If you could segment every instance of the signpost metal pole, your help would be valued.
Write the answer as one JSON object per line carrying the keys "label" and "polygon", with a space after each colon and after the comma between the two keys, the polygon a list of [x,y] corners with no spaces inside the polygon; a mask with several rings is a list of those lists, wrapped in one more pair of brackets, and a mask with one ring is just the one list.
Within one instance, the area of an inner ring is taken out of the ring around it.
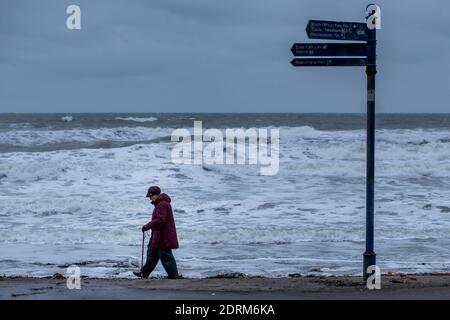
{"label": "signpost metal pole", "polygon": [[[365,282],[373,273],[368,271],[368,266],[376,266],[376,255],[374,249],[374,212],[375,136],[375,75],[377,71],[376,64],[376,26],[374,18],[375,11],[371,12],[366,23],[316,20],[309,20],[306,30],[309,39],[317,39],[363,41],[367,43],[349,43],[345,44],[333,43],[295,43],[291,49],[294,56],[306,57],[329,57],[327,58],[295,58],[290,63],[296,67],[320,67],[340,66],[344,67],[357,66],[366,66],[367,82],[367,157],[366,180],[366,249],[363,255],[363,274]],[[375,24],[369,28],[369,23]],[[361,56],[361,58],[347,58],[354,57]],[[346,58],[335,58],[343,56]]]}
{"label": "signpost metal pole", "polygon": [[375,75],[377,71],[376,64],[376,29],[367,29],[368,38],[367,42],[368,50],[366,71],[367,77],[367,153],[366,184],[366,250],[363,255],[363,270],[364,280],[366,281],[371,274],[367,270],[369,266],[376,265],[376,254],[374,250],[374,192],[375,156]]}

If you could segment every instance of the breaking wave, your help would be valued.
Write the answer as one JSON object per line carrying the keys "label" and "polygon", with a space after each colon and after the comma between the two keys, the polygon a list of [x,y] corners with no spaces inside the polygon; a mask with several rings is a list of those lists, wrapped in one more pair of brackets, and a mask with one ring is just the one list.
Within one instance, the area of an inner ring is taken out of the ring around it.
{"label": "breaking wave", "polygon": [[[226,271],[235,271],[265,275],[307,271],[318,266],[332,274],[359,272],[364,243],[365,177],[365,130],[320,131],[308,126],[280,128],[280,170],[276,176],[260,176],[257,166],[217,165],[178,165],[171,162],[170,156],[173,143],[169,140],[172,128],[147,128],[140,125],[136,127],[95,128],[78,128],[58,130],[18,127],[0,133],[0,146],[22,147],[26,151],[41,146],[53,147],[47,152],[4,152],[0,154],[0,241],[4,259],[16,259],[22,273],[32,272],[37,266],[27,266],[26,262],[64,264],[74,262],[85,263],[87,274],[112,275],[123,267],[125,277],[140,257],[141,232],[139,227],[150,218],[152,208],[145,197],[148,184],[158,184],[172,197],[181,249],[178,253],[181,268],[188,275],[204,275]],[[383,129],[377,131],[376,204],[376,230],[377,252],[389,256],[390,265],[382,265],[382,270],[403,268],[413,271],[422,268],[429,270],[443,270],[447,269],[450,222],[450,132],[446,130]],[[17,267],[4,261],[0,265],[8,274],[16,272]],[[120,255],[133,257],[124,258],[124,266],[114,263]],[[55,147],[62,144],[72,144],[75,148],[67,149]],[[320,264],[310,260],[324,257]],[[435,261],[430,265],[430,251]],[[119,147],[115,142],[129,143]],[[108,261],[104,266],[96,261]],[[98,148],[84,148],[98,144]],[[203,257],[197,264],[195,257]]]}
{"label": "breaking wave", "polygon": [[146,122],[153,122],[157,120],[157,118],[155,117],[147,117],[143,118],[135,117],[116,117],[115,119],[117,120],[128,121],[141,122],[139,123]]}

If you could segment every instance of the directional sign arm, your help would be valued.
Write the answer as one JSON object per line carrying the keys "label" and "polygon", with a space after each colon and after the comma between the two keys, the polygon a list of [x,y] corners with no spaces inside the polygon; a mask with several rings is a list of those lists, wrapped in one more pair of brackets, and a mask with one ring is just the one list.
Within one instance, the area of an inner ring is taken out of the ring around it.
{"label": "directional sign arm", "polygon": [[295,56],[367,56],[367,43],[297,43],[292,46],[291,51]]}
{"label": "directional sign arm", "polygon": [[315,67],[338,66],[366,66],[367,60],[363,58],[316,58],[318,59],[310,58],[296,58],[291,61],[291,64],[296,67]]}
{"label": "directional sign arm", "polygon": [[310,39],[317,39],[340,40],[367,41],[367,27],[366,23],[348,22],[327,21],[315,20],[309,20],[306,29],[307,34]]}

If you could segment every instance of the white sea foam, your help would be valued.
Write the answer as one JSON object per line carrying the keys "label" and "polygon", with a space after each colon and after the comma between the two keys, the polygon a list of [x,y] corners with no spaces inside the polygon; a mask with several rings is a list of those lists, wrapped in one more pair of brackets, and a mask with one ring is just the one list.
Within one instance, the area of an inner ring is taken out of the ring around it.
{"label": "white sea foam", "polygon": [[70,122],[74,119],[73,118],[72,116],[63,116],[61,119],[62,121],[66,122]]}
{"label": "white sea foam", "polygon": [[152,122],[157,120],[157,118],[155,117],[147,117],[143,118],[135,117],[117,117],[114,119],[119,120],[127,121],[142,122]]}
{"label": "white sea foam", "polygon": [[171,129],[136,127],[117,127],[115,128],[85,129],[53,130],[17,130],[4,132],[0,136],[0,144],[15,146],[20,146],[27,147],[48,145],[64,143],[89,143],[105,141],[106,142],[112,142],[119,141],[123,142],[132,141],[146,141],[170,135]]}
{"label": "white sea foam", "polygon": [[[308,127],[285,128],[280,130],[280,170],[278,175],[269,177],[260,176],[256,166],[179,166],[170,162],[171,142],[138,144],[121,148],[64,150],[32,153],[0,153],[0,218],[1,270],[8,274],[30,272],[37,269],[50,273],[60,269],[56,266],[44,267],[26,263],[51,263],[60,264],[91,261],[83,267],[86,274],[101,276],[128,276],[140,259],[140,226],[150,218],[151,206],[145,196],[146,186],[157,183],[172,197],[181,248],[176,252],[181,270],[185,276],[201,276],[230,271],[276,276],[322,268],[321,274],[359,274],[365,236],[365,134],[363,130],[341,131],[321,131]],[[450,132],[442,130],[379,130],[377,134],[376,199],[376,245],[382,270],[436,271],[448,269],[450,238]],[[171,129],[125,127],[112,129],[32,130],[16,130],[16,136],[7,132],[0,136],[0,143],[16,143],[20,145],[74,141],[146,140],[170,135]]]}

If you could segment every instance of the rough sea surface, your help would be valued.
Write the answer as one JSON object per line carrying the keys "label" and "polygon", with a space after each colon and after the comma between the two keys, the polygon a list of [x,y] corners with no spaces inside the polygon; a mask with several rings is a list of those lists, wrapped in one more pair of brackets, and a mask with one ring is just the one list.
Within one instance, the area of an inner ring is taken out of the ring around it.
{"label": "rough sea surface", "polygon": [[[283,276],[296,273],[322,275],[361,275],[365,238],[365,117],[357,114],[0,114],[0,274],[43,276],[64,272],[70,264],[79,264],[83,275],[105,277],[129,277],[140,263],[142,233],[139,228],[150,219],[152,207],[144,196],[149,185],[157,184],[172,197],[180,247],[175,253],[181,274],[190,277],[202,277],[231,272],[242,272],[250,275]],[[378,114],[376,142],[375,248],[380,271],[417,272],[450,271],[450,115],[408,115]],[[180,165],[172,163],[170,155],[175,142],[170,141],[171,132],[178,127],[192,130],[194,120],[203,120],[203,128],[280,128],[280,169],[276,176],[262,176],[256,165]],[[154,275],[166,274],[159,264]]]}

